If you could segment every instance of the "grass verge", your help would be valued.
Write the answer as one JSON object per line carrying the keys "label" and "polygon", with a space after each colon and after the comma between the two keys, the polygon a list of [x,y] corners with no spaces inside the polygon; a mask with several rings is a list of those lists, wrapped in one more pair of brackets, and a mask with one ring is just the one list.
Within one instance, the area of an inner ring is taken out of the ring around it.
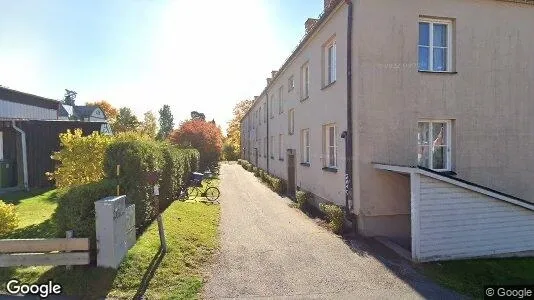
{"label": "grass verge", "polygon": [[444,286],[469,296],[479,299],[484,298],[484,291],[483,287],[486,285],[511,285],[534,284],[534,258],[504,258],[502,259],[489,259],[452,261],[436,263],[426,263],[421,266],[423,273]]}
{"label": "grass verge", "polygon": [[[168,253],[162,254],[159,250],[160,243],[158,233],[157,222],[152,223],[129,251],[118,270],[100,268],[89,266],[77,266],[67,272],[63,266],[45,267],[0,268],[0,293],[5,292],[5,283],[15,277],[23,283],[40,283],[50,280],[63,286],[63,295],[76,296],[85,299],[94,299],[106,297],[125,299],[131,299],[142,294],[151,299],[173,298],[178,299],[193,299],[198,298],[203,284],[202,269],[218,245],[217,233],[220,211],[219,206],[200,202],[190,203],[175,201],[162,213],[168,249]],[[37,203],[54,204],[54,191],[40,194],[22,196],[8,195],[2,198],[8,200],[18,198],[18,200],[12,200],[19,212],[19,205],[23,205],[20,209],[24,212],[34,206],[30,211],[36,208]],[[54,208],[48,207],[48,216],[40,211],[33,220],[29,218],[20,224],[31,224],[21,229],[33,226],[52,227],[50,219]]]}

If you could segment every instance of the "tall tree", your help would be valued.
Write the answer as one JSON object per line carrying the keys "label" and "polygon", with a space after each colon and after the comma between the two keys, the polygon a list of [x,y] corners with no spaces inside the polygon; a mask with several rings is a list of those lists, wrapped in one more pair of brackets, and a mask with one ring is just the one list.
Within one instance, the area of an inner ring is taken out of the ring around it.
{"label": "tall tree", "polygon": [[74,106],[75,105],[75,101],[77,94],[77,92],[71,90],[65,89],[65,96],[64,94],[63,104],[68,105]]}
{"label": "tall tree", "polygon": [[135,131],[139,128],[140,123],[137,118],[132,112],[130,108],[126,107],[119,108],[119,112],[116,119],[116,121],[112,124],[112,128],[115,133],[126,132],[131,131]]}
{"label": "tall tree", "polygon": [[172,113],[169,105],[164,105],[159,111],[159,131],[157,135],[158,140],[163,140],[167,138],[172,131],[174,127],[174,121]]}
{"label": "tall tree", "polygon": [[109,123],[112,124],[116,119],[118,114],[118,110],[109,103],[109,102],[105,100],[101,100],[99,101],[91,102],[87,102],[86,105],[91,106],[97,106],[104,112]]}
{"label": "tall tree", "polygon": [[225,141],[225,143],[231,146],[227,149],[234,149],[235,153],[228,156],[234,157],[238,157],[240,152],[241,147],[240,142],[240,132],[241,134],[240,126],[240,122],[246,113],[251,107],[254,101],[252,100],[242,100],[235,105],[233,109],[233,116],[232,120],[228,122],[227,135]]}
{"label": "tall tree", "polygon": [[153,139],[155,139],[157,134],[157,122],[156,117],[152,111],[149,111],[144,114],[144,119],[142,123],[141,124],[140,129],[141,133],[142,133],[148,136]]}
{"label": "tall tree", "polygon": [[200,154],[200,159],[199,164],[200,170],[211,169],[215,169],[221,156],[222,148],[222,133],[220,128],[210,122],[206,122],[197,118],[196,120],[189,120],[180,124],[179,128],[173,131],[169,137],[170,142],[184,147],[192,147],[197,149]]}
{"label": "tall tree", "polygon": [[200,120],[205,121],[205,115],[206,114],[195,111],[192,111],[191,114],[191,119],[194,120]]}

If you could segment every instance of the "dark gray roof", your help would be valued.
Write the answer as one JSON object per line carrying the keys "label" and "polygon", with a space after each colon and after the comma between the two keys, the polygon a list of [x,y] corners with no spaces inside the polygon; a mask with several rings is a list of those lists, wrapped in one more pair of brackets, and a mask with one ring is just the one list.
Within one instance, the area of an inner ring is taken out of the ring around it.
{"label": "dark gray roof", "polygon": [[34,106],[48,109],[52,109],[57,110],[60,105],[59,101],[19,91],[3,87],[0,86],[0,98],[1,100]]}
{"label": "dark gray roof", "polygon": [[93,113],[98,107],[99,106],[74,106],[74,114],[78,117],[83,118],[90,117]]}

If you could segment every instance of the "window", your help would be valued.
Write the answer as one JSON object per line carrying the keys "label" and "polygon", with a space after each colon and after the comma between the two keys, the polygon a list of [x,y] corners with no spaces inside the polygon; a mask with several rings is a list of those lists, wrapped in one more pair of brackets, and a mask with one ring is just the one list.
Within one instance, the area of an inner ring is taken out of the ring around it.
{"label": "window", "polygon": [[452,20],[421,19],[419,23],[419,39],[418,52],[419,58],[418,67],[420,71],[444,72],[451,71],[452,59]]}
{"label": "window", "polygon": [[309,97],[309,65],[310,64],[306,63],[302,66],[301,71],[301,99],[303,100]]}
{"label": "window", "polygon": [[271,95],[270,102],[270,117],[273,118],[274,118],[274,104],[275,102],[274,95],[275,94]]}
{"label": "window", "polygon": [[324,140],[325,144],[324,145],[325,157],[324,166],[330,168],[337,168],[337,156],[336,133],[336,126],[332,124],[324,126]]}
{"label": "window", "polygon": [[262,123],[262,108],[260,105],[259,114],[259,119],[258,117],[259,121],[260,126]]}
{"label": "window", "polygon": [[3,160],[4,159],[3,148],[3,133],[4,132],[0,131],[0,160]]}
{"label": "window", "polygon": [[309,164],[310,162],[310,140],[309,129],[303,129],[301,132],[301,162]]}
{"label": "window", "polygon": [[426,120],[418,122],[418,165],[427,168],[439,171],[447,171],[451,170],[451,141],[450,143],[451,121],[446,120],[442,121]]}
{"label": "window", "polygon": [[294,77],[293,75],[289,77],[288,82],[288,92],[292,91],[294,88]]}
{"label": "window", "polygon": [[279,89],[278,101],[279,107],[279,114],[282,114],[284,110],[283,95],[283,87],[282,85]]}
{"label": "window", "polygon": [[284,156],[283,150],[284,152],[283,139],[283,134],[279,134],[278,152],[278,156],[279,160],[283,160],[284,158],[283,154]]}
{"label": "window", "polygon": [[273,147],[274,143],[274,136],[271,136],[270,139],[269,150],[271,159],[274,159],[274,155],[273,151],[274,145]]}
{"label": "window", "polygon": [[324,86],[326,86],[336,81],[336,42],[337,41],[333,40],[331,41],[325,45],[324,50],[324,57],[325,61],[324,66],[325,70],[324,79]]}
{"label": "window", "polygon": [[288,134],[291,135],[294,133],[294,110],[293,108],[288,111]]}

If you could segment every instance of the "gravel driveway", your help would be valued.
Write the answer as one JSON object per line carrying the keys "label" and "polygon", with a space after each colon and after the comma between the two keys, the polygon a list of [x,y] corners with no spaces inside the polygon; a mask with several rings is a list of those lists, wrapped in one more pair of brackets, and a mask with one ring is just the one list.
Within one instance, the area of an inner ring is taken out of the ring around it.
{"label": "gravel driveway", "polygon": [[208,299],[237,298],[302,299],[368,299],[459,298],[457,294],[441,288],[420,275],[411,268],[410,264],[391,254],[388,250],[380,249],[369,240],[361,238],[348,242],[316,225],[315,222],[299,211],[288,206],[290,200],[281,197],[272,192],[250,173],[237,164],[223,164],[221,168],[221,204],[222,212],[220,228],[221,247],[210,270],[203,297]]}

